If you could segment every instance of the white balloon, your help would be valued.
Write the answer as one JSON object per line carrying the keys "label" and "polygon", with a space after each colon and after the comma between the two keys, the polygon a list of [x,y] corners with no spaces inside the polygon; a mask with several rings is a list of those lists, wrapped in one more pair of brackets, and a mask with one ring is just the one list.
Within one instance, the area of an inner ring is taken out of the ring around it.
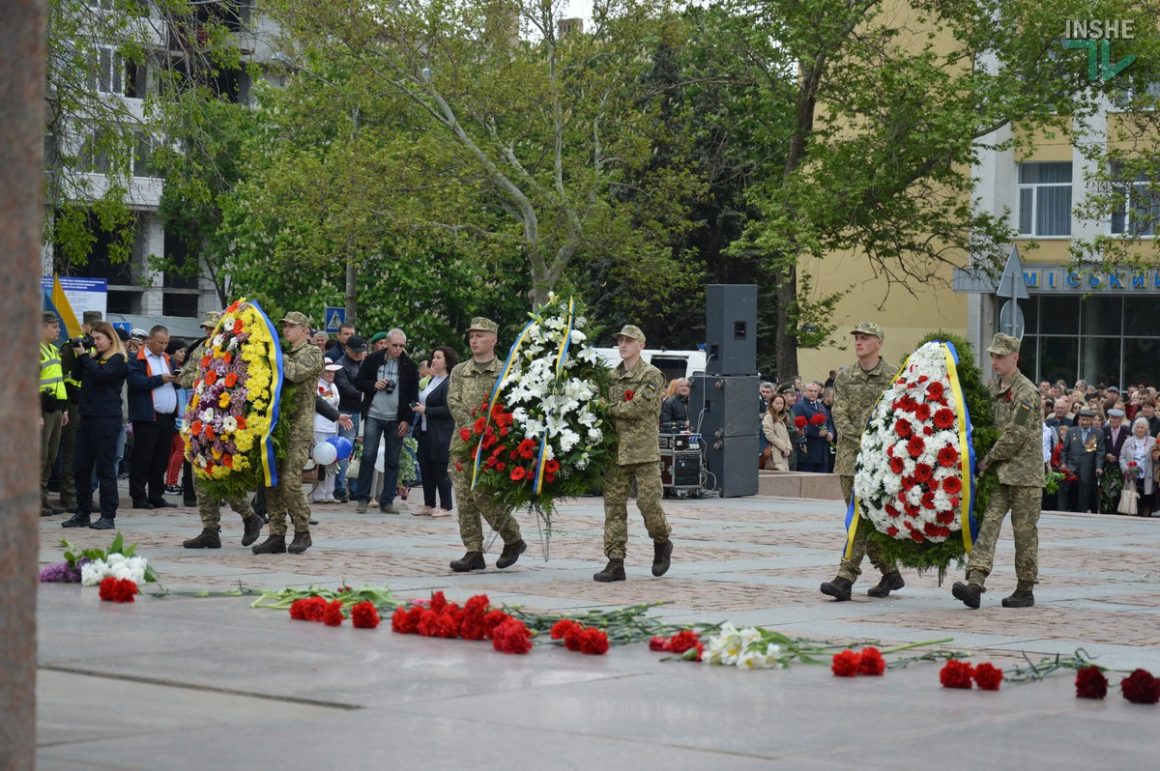
{"label": "white balloon", "polygon": [[337,459],[337,451],[334,446],[326,442],[319,442],[314,446],[312,454],[315,463],[324,466],[334,463]]}

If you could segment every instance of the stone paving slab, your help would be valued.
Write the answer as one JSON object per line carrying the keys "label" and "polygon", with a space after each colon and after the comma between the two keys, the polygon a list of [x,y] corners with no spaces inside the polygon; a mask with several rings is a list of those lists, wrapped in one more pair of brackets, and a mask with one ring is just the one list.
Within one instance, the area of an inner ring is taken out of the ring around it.
{"label": "stone paving slab", "polygon": [[[188,551],[179,543],[201,529],[193,510],[125,511],[117,520],[128,542],[137,542],[172,594],[121,606],[98,602],[94,588],[42,584],[39,594],[39,768],[358,768],[496,765],[506,768],[900,768],[929,766],[931,747],[953,748],[938,759],[945,768],[1137,768],[1151,765],[1158,709],[1127,704],[1115,689],[1104,704],[1078,701],[1066,673],[1034,685],[1006,685],[1000,693],[950,693],[937,685],[937,665],[920,663],[878,679],[836,680],[824,668],[796,666],[787,671],[751,672],[663,661],[641,645],[616,648],[606,657],[584,657],[550,646],[525,657],[503,656],[483,644],[425,638],[290,622],[283,611],[252,610],[250,597],[183,597],[183,592],[365,584],[390,587],[401,600],[424,596],[439,588],[455,601],[485,591],[493,601],[543,611],[578,612],[644,602],[664,602],[651,613],[673,624],[717,621],[768,626],[795,636],[842,641],[873,639],[886,644],[954,637],[949,646],[1010,668],[1025,658],[1086,651],[1108,667],[1160,669],[1160,519],[1045,513],[1041,519],[1038,606],[1027,610],[1002,609],[998,603],[1014,586],[1012,543],[1005,527],[983,608],[972,612],[953,599],[935,575],[904,572],[907,588],[882,601],[864,596],[873,579],[865,574],[851,603],[835,603],[820,595],[817,584],[834,576],[841,545],[843,511],[835,501],[758,498],[665,501],[676,547],[670,575],[658,580],[650,575],[651,549],[636,511],[630,512],[629,581],[599,585],[590,576],[603,565],[601,501],[586,498],[561,504],[546,562],[531,518],[520,519],[531,548],[515,567],[454,575],[446,563],[462,553],[454,520],[355,513],[353,505],[318,507],[313,549],[303,555],[253,555],[239,544],[241,523],[227,514],[222,550]],[[83,546],[108,546],[109,532],[60,530],[58,518],[41,520],[40,560],[59,561],[61,536]],[[877,731],[861,730],[871,714]]]}

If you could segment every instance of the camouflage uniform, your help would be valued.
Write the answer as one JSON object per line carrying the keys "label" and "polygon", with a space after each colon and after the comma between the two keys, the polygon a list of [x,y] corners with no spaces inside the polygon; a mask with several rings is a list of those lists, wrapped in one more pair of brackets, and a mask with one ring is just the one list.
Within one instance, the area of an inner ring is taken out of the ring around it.
{"label": "camouflage uniform", "polygon": [[[204,529],[217,531],[220,527],[220,500],[212,500],[204,488],[204,480],[193,473],[193,485],[199,513]],[[199,372],[197,364],[204,354],[204,340],[187,356],[186,361],[176,382],[179,388],[186,389],[192,388]],[[225,496],[225,500],[232,510],[241,515],[243,520],[256,515],[246,494]]]}
{"label": "camouflage uniform", "polygon": [[[839,476],[844,501],[849,505],[852,495],[856,462],[860,447],[861,437],[871,413],[897,372],[896,366],[881,359],[871,371],[864,371],[858,362],[842,369],[835,380],[832,416],[838,436],[835,471]],[[884,575],[898,569],[894,562],[884,562],[880,559],[877,545],[868,538],[874,526],[863,517],[856,530],[850,558],[842,560],[838,575],[854,583],[861,573],[860,565],[864,556],[869,556],[872,564]]]}
{"label": "camouflage uniform", "polygon": [[617,463],[611,466],[605,476],[603,490],[605,516],[604,551],[609,560],[624,559],[628,537],[627,528],[627,501],[633,479],[637,487],[637,505],[643,516],[648,533],[656,545],[667,542],[671,531],[660,503],[662,496],[659,445],[659,417],[662,404],[665,379],[660,370],[641,359],[631,370],[625,370],[623,362],[612,370],[608,399],[610,406],[608,411],[617,435]]}
{"label": "camouflage uniform", "polygon": [[[462,541],[469,552],[483,552],[483,538],[481,516],[495,530],[499,532],[506,546],[522,540],[518,524],[511,512],[505,510],[492,498],[482,491],[471,489],[472,469],[468,466],[457,472],[453,461],[450,470],[458,512],[459,527]],[[449,376],[447,403],[455,423],[450,457],[455,458],[463,445],[458,430],[472,426],[471,411],[489,397],[501,370],[501,361],[494,357],[489,363],[481,364],[470,359],[455,366]]]}
{"label": "camouflage uniform", "polygon": [[[286,516],[288,512],[296,533],[309,534],[310,509],[302,488],[302,472],[312,448],[315,401],[314,384],[323,368],[322,352],[308,340],[283,353],[283,379],[285,384],[297,386],[294,409],[294,423],[290,426],[284,461],[279,465],[277,487],[267,488],[266,496],[269,519],[269,536],[284,536],[286,532]],[[287,405],[283,404],[283,415]]]}
{"label": "camouflage uniform", "polygon": [[[982,461],[998,474],[999,485],[990,496],[967,567],[968,582],[981,588],[992,568],[995,545],[1006,513],[1011,510],[1016,555],[1015,566],[1020,590],[1030,591],[1037,581],[1038,521],[1045,474],[1042,453],[1042,434],[1040,412],[1040,395],[1036,386],[1021,373],[1017,372],[1010,384],[994,381],[990,386],[993,403],[993,420],[1001,436]],[[991,350],[1005,338],[1015,347],[1007,353],[1018,351],[1018,340],[998,334]]]}

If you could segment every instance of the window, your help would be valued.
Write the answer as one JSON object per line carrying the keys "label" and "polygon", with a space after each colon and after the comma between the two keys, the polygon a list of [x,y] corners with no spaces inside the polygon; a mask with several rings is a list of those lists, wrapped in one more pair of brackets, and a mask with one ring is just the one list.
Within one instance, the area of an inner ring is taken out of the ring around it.
{"label": "window", "polygon": [[111,167],[109,150],[110,136],[107,132],[99,131],[86,139],[80,157],[82,169],[87,172],[94,173],[108,174]]}
{"label": "window", "polygon": [[92,69],[89,76],[89,85],[92,90],[101,93],[119,94],[123,93],[123,77],[125,68],[119,55],[113,47],[99,46],[92,50]]}
{"label": "window", "polygon": [[1069,236],[1071,232],[1072,163],[1023,163],[1019,165],[1019,234],[1032,236]]}
{"label": "window", "polygon": [[153,177],[157,176],[152,163],[152,147],[153,141],[151,137],[142,131],[134,131],[133,164],[132,175],[136,177]]}
{"label": "window", "polygon": [[1160,194],[1142,172],[1131,183],[1122,183],[1117,187],[1124,192],[1124,201],[1116,207],[1112,214],[1110,230],[1112,234],[1134,237],[1143,236],[1155,236],[1160,215]]}

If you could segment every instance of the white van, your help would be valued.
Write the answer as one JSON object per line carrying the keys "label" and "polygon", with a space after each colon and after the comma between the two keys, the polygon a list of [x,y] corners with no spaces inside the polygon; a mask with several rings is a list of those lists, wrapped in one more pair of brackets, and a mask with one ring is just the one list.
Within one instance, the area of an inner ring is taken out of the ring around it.
{"label": "white van", "polygon": [[[705,372],[707,353],[699,350],[646,349],[642,350],[641,356],[647,362],[661,370],[667,382],[679,377],[690,378],[695,374]],[[593,348],[602,357],[609,367],[614,367],[622,361],[618,350],[618,348]]]}

